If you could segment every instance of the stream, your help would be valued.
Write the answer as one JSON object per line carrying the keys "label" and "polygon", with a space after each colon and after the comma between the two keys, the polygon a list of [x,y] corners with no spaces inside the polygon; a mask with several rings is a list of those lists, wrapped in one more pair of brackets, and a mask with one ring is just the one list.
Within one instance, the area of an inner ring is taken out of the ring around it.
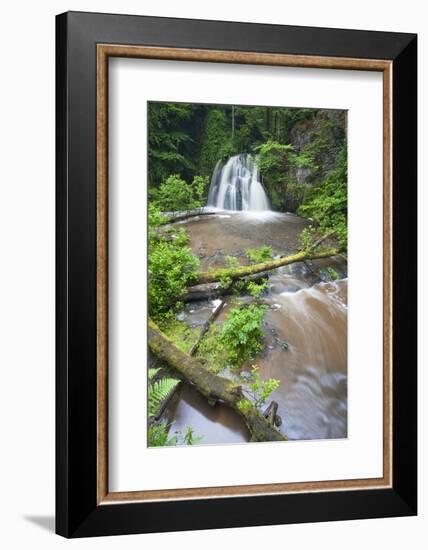
{"label": "stream", "polygon": [[[280,388],[269,397],[278,402],[282,424],[279,429],[292,440],[340,438],[347,437],[347,264],[338,257],[290,265],[271,271],[269,278],[269,289],[261,299],[269,308],[263,321],[264,349],[251,363],[258,366],[262,379],[273,377],[281,381]],[[243,266],[247,263],[244,249],[271,245],[274,255],[290,254],[298,249],[300,232],[309,222],[293,214],[274,212],[263,208],[259,211],[244,210],[237,211],[218,209],[213,214],[194,217],[180,223],[187,230],[193,252],[199,257],[202,271],[226,265],[225,255],[235,256]],[[200,444],[239,443],[249,441],[249,432],[241,419],[235,412],[220,404],[212,407],[190,386],[184,385],[167,406],[166,416],[173,423],[171,432],[183,431],[191,425],[196,435],[204,435]],[[193,328],[201,326],[209,316],[215,304],[211,301],[189,303],[179,316]],[[236,205],[239,199],[230,197],[230,190],[222,188],[221,170],[217,169],[217,192],[215,200],[220,196],[230,204]],[[226,164],[229,179],[233,171],[242,179],[254,177]],[[226,305],[216,321],[222,323],[229,309],[231,297],[225,297]],[[328,266],[334,269],[340,277],[333,282],[329,279]],[[244,194],[240,204],[251,204],[251,200]],[[251,301],[250,297],[242,296],[240,300]]]}

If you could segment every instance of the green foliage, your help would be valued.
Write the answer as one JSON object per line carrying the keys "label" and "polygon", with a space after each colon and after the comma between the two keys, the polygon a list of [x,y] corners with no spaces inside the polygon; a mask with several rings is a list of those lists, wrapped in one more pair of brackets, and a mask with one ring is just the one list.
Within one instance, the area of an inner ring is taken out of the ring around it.
{"label": "green foliage", "polygon": [[188,445],[194,445],[200,442],[203,438],[203,436],[195,436],[193,428],[189,425],[183,435],[180,431],[175,432],[173,436],[169,438],[170,425],[164,422],[161,422],[150,425],[148,429],[148,446],[151,447],[167,446]]}
{"label": "green foliage", "polygon": [[222,272],[219,278],[219,283],[221,288],[224,289],[228,288],[232,283],[232,279],[230,276],[229,272],[225,270],[225,271]]}
{"label": "green foliage", "polygon": [[161,370],[161,368],[149,368],[148,371],[148,378],[149,382],[152,382],[153,380],[158,374]]}
{"label": "green foliage", "polygon": [[273,254],[271,246],[264,246],[260,248],[245,249],[245,253],[250,262],[254,264],[262,263],[271,260]]}
{"label": "green foliage", "polygon": [[149,167],[149,183],[156,186],[170,174],[187,172],[193,169],[192,156],[192,144],[193,140],[191,129],[192,125],[191,118],[195,111],[195,106],[191,104],[177,103],[150,102],[148,108],[148,145]]}
{"label": "green foliage", "polygon": [[341,249],[345,251],[347,247],[347,165],[346,150],[344,147],[337,155],[335,168],[321,185],[311,189],[308,193],[304,203],[300,207],[298,211],[300,215],[312,218],[318,225],[318,229],[320,233],[325,233],[334,230]]}
{"label": "green foliage", "polygon": [[227,367],[235,368],[240,366],[247,360],[255,356],[262,348],[260,341],[263,336],[261,325],[267,306],[251,304],[252,305],[231,309],[223,326],[216,324],[212,325],[210,329],[201,342],[198,349],[198,356],[203,358],[207,365],[208,370],[215,373],[219,373]]}
{"label": "green foliage", "polygon": [[[155,196],[155,204],[154,208],[159,212],[164,212],[185,211],[201,207],[205,205],[209,182],[208,177],[200,176],[195,176],[191,184],[189,184],[176,173],[167,177],[156,191]],[[155,218],[155,209],[152,215],[155,221],[167,223],[165,216],[163,222],[159,218],[159,213]],[[151,214],[149,209],[149,215]]]}
{"label": "green foliage", "polygon": [[169,314],[177,310],[181,306],[180,298],[185,292],[199,266],[199,261],[193,254],[191,248],[187,245],[188,239],[183,229],[170,234],[168,240],[166,237],[149,230],[148,263],[148,287],[149,313],[152,318],[160,323]]}
{"label": "green foliage", "polygon": [[197,207],[201,207],[205,205],[208,193],[209,187],[209,176],[204,176],[198,175],[193,178],[192,187],[193,192],[194,200],[197,205]]}
{"label": "green foliage", "polygon": [[311,225],[304,228],[301,232],[299,237],[300,245],[302,251],[309,252],[313,248],[315,241],[316,236],[317,238],[317,233],[314,227]]}
{"label": "green foliage", "polygon": [[183,436],[183,440],[182,444],[185,445],[194,445],[199,443],[203,438],[203,436],[196,436],[194,435],[195,433],[192,427],[188,426]]}
{"label": "green foliage", "polygon": [[261,327],[264,315],[268,306],[251,304],[251,305],[233,309],[229,312],[220,337],[221,341],[229,350],[232,366],[239,366],[247,360],[255,356],[262,348],[260,341],[263,335]]}
{"label": "green foliage", "polygon": [[257,367],[253,366],[249,375],[245,372],[241,373],[241,378],[247,382],[246,392],[249,394],[254,404],[257,408],[261,408],[266,402],[270,395],[279,388],[280,384],[279,380],[272,378],[263,381],[260,377],[259,371]]}
{"label": "green foliage", "polygon": [[233,294],[241,295],[247,293],[255,298],[259,298],[269,287],[268,281],[263,279],[259,279],[258,281],[253,281],[237,280],[233,282]]}
{"label": "green foliage", "polygon": [[162,215],[161,211],[156,203],[149,203],[148,208],[148,223],[149,227],[155,228],[168,223],[169,219],[167,216]]}
{"label": "green foliage", "polygon": [[271,139],[266,142],[253,148],[257,153],[257,164],[260,170],[265,177],[269,177],[274,180],[280,180],[284,177],[284,173],[290,161],[290,154],[293,150],[293,146],[290,144],[282,144],[277,141]]}
{"label": "green foliage", "polygon": [[258,298],[267,290],[269,286],[267,280],[260,281],[262,282],[249,281],[246,286],[247,290],[252,297]]}
{"label": "green foliage", "polygon": [[250,408],[252,407],[252,403],[248,399],[244,398],[237,403],[238,408],[243,414],[247,413]]}
{"label": "green foliage", "polygon": [[291,161],[295,167],[300,168],[309,168],[314,169],[314,158],[312,150],[304,150],[299,154],[293,153],[290,157]]}
{"label": "green foliage", "polygon": [[227,255],[225,258],[228,269],[233,270],[239,267],[239,262],[237,258],[233,256]]}
{"label": "green foliage", "polygon": [[159,186],[158,199],[159,207],[164,211],[178,211],[191,209],[195,207],[194,203],[193,188],[177,175],[171,175]]}
{"label": "green foliage", "polygon": [[339,275],[337,271],[333,268],[329,266],[330,267],[325,268],[325,270],[322,270],[326,273],[329,280],[334,281],[338,279],[339,277]]}
{"label": "green foliage", "polygon": [[147,436],[148,440],[148,447],[173,446],[177,445],[177,434],[170,438],[168,437],[170,428],[168,424],[161,422],[162,423],[153,424],[148,427],[148,432]]}
{"label": "green foliage", "polygon": [[291,190],[293,197],[296,193],[297,189],[294,180],[293,169],[299,164],[305,164],[307,161],[306,157],[301,159],[294,151],[294,147],[290,144],[279,143],[278,141],[270,139],[266,142],[256,147],[255,150],[257,153],[256,161],[261,173],[273,206],[285,210]]}
{"label": "green foliage", "polygon": [[176,388],[179,383],[179,380],[173,378],[165,377],[150,383],[148,387],[148,412],[149,418],[156,416],[158,410],[160,406],[171,394]]}
{"label": "green foliage", "polygon": [[[161,369],[159,368],[152,368],[148,370],[148,415],[150,419],[154,418],[163,402],[168,399],[175,390],[180,382],[179,380],[168,377],[157,378]],[[198,443],[203,437],[194,435],[194,431],[189,425],[184,434],[177,431],[173,437],[169,437],[170,426],[164,422],[154,422],[148,426],[148,447],[167,446],[173,446],[181,444],[186,445],[192,445]]]}
{"label": "green foliage", "polygon": [[213,373],[217,374],[224,370],[232,361],[230,356],[230,352],[226,344],[222,341],[221,336],[222,331],[221,326],[217,324],[212,324],[208,332],[204,337],[199,345],[197,353],[198,357],[203,358],[206,364],[207,369]]}
{"label": "green foliage", "polygon": [[228,118],[228,114],[225,108],[218,106],[213,106],[206,113],[204,126],[201,138],[201,145],[199,165],[200,173],[210,177],[216,164],[220,160],[224,161],[233,154],[233,148],[231,138],[231,127]]}
{"label": "green foliage", "polygon": [[232,284],[232,280],[231,275],[235,269],[239,267],[239,262],[236,257],[230,256],[225,256],[225,259],[227,266],[222,272],[219,279],[220,287],[223,288],[228,288]]}

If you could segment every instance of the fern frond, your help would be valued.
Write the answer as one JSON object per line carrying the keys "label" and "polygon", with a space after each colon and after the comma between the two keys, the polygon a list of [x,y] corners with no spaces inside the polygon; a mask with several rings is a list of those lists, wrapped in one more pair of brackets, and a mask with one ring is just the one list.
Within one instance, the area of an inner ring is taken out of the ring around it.
{"label": "fern frond", "polygon": [[148,377],[149,381],[152,381],[153,377],[154,379],[155,377],[161,369],[162,368],[149,368],[148,371]]}
{"label": "fern frond", "polygon": [[156,414],[160,406],[171,394],[176,388],[180,381],[176,379],[170,378],[163,378],[149,385],[148,392],[148,401],[149,417],[153,417],[157,415]]}

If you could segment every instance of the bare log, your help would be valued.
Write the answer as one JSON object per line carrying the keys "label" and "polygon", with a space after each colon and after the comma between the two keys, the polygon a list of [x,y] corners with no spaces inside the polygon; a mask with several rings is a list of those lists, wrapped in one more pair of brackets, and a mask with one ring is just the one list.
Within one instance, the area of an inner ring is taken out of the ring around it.
{"label": "bare log", "polygon": [[225,304],[225,301],[220,301],[213,310],[210,316],[205,322],[202,327],[199,335],[197,340],[193,345],[189,353],[190,356],[193,356],[197,350],[204,336],[209,329],[210,326],[218,316],[222,310]]}
{"label": "bare log", "polygon": [[193,217],[202,216],[215,215],[219,212],[209,211],[205,211],[203,208],[191,210],[185,212],[169,213],[162,213],[165,217],[165,224],[172,224],[178,222],[184,221]]}
{"label": "bare log", "polygon": [[298,262],[332,257],[337,255],[337,249],[331,249],[323,252],[307,251],[301,251],[291,255],[261,263],[247,266],[243,266],[233,269],[225,268],[221,268],[197,274],[194,281],[195,285],[219,281],[223,276],[234,280],[259,273],[273,270],[283,266]]}
{"label": "bare log", "polygon": [[263,413],[263,415],[271,424],[275,424],[274,423],[278,408],[278,404],[276,401],[272,401]]}
{"label": "bare log", "polygon": [[[230,284],[224,287],[218,282],[208,283],[192,286],[187,289],[187,293],[183,296],[181,300],[186,303],[188,302],[197,301],[209,300],[232,294],[235,290],[233,280]],[[252,281],[257,282],[264,280],[268,277],[268,273],[263,273],[263,272],[240,279],[245,283]]]}
{"label": "bare log", "polygon": [[153,321],[149,319],[148,328],[148,343],[151,351],[158,357],[164,361],[194,386],[197,391],[209,401],[220,401],[235,410],[244,420],[254,441],[283,441],[287,438],[279,432],[255,407],[251,406],[240,409],[238,404],[244,397],[241,386],[231,381],[210,372],[205,368],[203,360],[198,358],[192,357],[177,348],[169,338],[164,335]]}
{"label": "bare log", "polygon": [[181,300],[185,303],[196,301],[212,300],[228,294],[231,292],[230,287],[223,287],[217,282],[212,283],[197,285],[188,288],[186,293],[182,296]]}

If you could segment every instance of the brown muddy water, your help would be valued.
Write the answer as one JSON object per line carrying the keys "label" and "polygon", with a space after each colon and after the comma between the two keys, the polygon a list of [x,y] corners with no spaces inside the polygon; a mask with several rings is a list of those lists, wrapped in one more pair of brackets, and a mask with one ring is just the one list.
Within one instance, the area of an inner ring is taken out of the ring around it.
{"label": "brown muddy water", "polygon": [[[270,272],[269,289],[262,299],[269,307],[264,320],[264,351],[250,363],[258,365],[262,379],[273,377],[280,380],[280,388],[270,396],[279,404],[278,414],[283,418],[280,430],[292,440],[342,438],[347,437],[347,280],[346,263],[338,257],[322,261],[292,264]],[[202,270],[224,266],[226,254],[237,257],[242,265],[246,263],[245,249],[270,245],[275,255],[289,254],[297,249],[300,232],[308,222],[294,215],[270,212],[225,212],[216,215],[193,218],[181,225],[188,230],[191,248],[200,259]],[[204,435],[200,444],[241,443],[249,440],[249,434],[241,418],[233,411],[222,405],[211,406],[191,388],[185,384],[167,409],[167,418],[173,422],[171,432],[184,430],[191,425],[196,435]],[[213,302],[191,302],[180,315],[191,327],[201,326],[208,317],[214,306]],[[216,322],[222,322],[227,314],[232,298],[226,297],[226,306]],[[335,268],[340,280],[329,281],[328,266]],[[250,297],[241,297],[241,301],[249,301]]]}

